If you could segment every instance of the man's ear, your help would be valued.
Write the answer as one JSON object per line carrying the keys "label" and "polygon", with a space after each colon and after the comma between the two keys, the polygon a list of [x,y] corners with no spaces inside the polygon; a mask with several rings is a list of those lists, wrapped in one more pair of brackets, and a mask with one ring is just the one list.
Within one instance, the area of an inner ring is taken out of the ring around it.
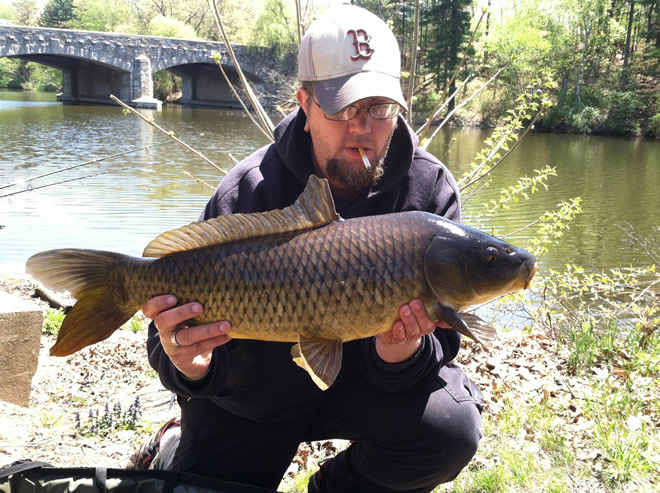
{"label": "man's ear", "polygon": [[308,98],[311,97],[310,93],[306,90],[302,88],[298,88],[296,92],[296,98],[302,110],[304,111],[307,118],[304,129],[305,131],[309,132],[309,115],[308,111],[309,107],[309,102]]}

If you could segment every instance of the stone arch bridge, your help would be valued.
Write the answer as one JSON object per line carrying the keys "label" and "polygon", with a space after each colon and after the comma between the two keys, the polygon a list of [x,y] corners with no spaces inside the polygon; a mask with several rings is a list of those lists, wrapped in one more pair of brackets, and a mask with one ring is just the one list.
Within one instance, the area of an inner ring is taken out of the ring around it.
{"label": "stone arch bridge", "polygon": [[[113,94],[128,104],[144,107],[159,107],[160,102],[153,98],[153,74],[162,70],[169,70],[182,78],[182,96],[178,102],[185,105],[201,105],[227,107],[239,106],[211,54],[220,53],[220,62],[233,84],[238,81],[235,67],[227,53],[224,43],[110,33],[44,28],[9,26],[0,26],[0,57],[15,57],[51,66],[62,71],[63,90],[59,99],[66,103],[97,103],[114,104],[107,96]],[[245,76],[253,82],[262,82],[273,70],[277,71],[272,53],[254,52],[243,45],[232,45]]]}

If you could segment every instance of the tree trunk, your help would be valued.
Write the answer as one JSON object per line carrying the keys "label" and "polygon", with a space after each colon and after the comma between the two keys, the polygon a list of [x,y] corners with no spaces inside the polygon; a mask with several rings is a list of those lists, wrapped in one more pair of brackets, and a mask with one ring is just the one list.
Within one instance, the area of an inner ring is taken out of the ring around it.
{"label": "tree trunk", "polygon": [[630,7],[628,22],[626,41],[625,46],[624,53],[623,68],[626,68],[629,62],[631,41],[632,28],[634,16],[635,1],[631,0]]}
{"label": "tree trunk", "polygon": [[[458,41],[458,29],[455,27],[458,22],[458,10],[456,0],[451,2],[451,18],[452,34],[451,51],[449,59],[453,72],[457,66],[458,62],[458,52],[459,48]],[[449,114],[455,109],[455,97],[451,97],[447,109]],[[450,95],[455,91],[455,78],[452,78],[451,84],[446,93]]]}
{"label": "tree trunk", "polygon": [[[487,7],[488,11],[486,15],[486,25],[484,38],[488,40],[489,32],[490,21],[491,9],[491,0],[488,0],[488,2]],[[484,64],[486,64],[488,60],[489,56],[487,49],[485,49],[483,58],[484,60]]]}
{"label": "tree trunk", "polygon": [[562,83],[558,100],[559,105],[559,109],[562,109],[565,103],[566,96],[568,87],[568,72],[567,72],[563,74]]}
{"label": "tree trunk", "polygon": [[[455,101],[455,97],[452,96],[447,107],[447,114],[451,113],[454,109],[456,105]],[[456,89],[456,83],[454,78],[451,83],[449,88],[448,89],[447,94],[448,94],[452,95]]]}
{"label": "tree trunk", "polygon": [[586,20],[584,27],[584,44],[581,57],[578,68],[576,80],[576,97],[579,104],[583,106],[581,99],[581,95],[582,73],[585,59],[589,44],[591,29],[592,31],[592,21]]}
{"label": "tree trunk", "polygon": [[654,26],[653,19],[654,7],[655,9],[656,2],[654,2],[650,4],[647,17],[647,30],[646,43],[650,45],[652,39],[653,27]]}
{"label": "tree trunk", "polygon": [[609,18],[613,18],[614,16],[614,11],[616,3],[616,0],[612,0],[610,6],[607,13]]}

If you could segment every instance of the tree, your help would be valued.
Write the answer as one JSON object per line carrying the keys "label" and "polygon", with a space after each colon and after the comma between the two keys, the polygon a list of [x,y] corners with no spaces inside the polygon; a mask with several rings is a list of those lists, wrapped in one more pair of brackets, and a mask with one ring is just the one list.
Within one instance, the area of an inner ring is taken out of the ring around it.
{"label": "tree", "polygon": [[187,39],[196,39],[197,37],[193,28],[190,26],[175,18],[159,15],[153,18],[149,26],[149,35]]}
{"label": "tree", "polygon": [[38,9],[36,0],[14,0],[13,6],[17,21],[19,24],[28,26],[36,24],[38,17]]}
{"label": "tree", "polygon": [[72,27],[85,30],[111,32],[115,32],[118,26],[126,25],[131,16],[130,10],[127,4],[122,0],[76,0],[77,18],[75,22],[72,22]]}
{"label": "tree", "polygon": [[625,47],[624,51],[623,68],[625,69],[628,65],[629,58],[630,54],[630,50],[632,30],[634,17],[635,1],[631,0],[630,3],[630,9],[628,21],[627,26],[627,33]]}
{"label": "tree", "polygon": [[[425,68],[422,72],[432,73],[438,91],[443,91],[447,94],[451,94],[455,88],[455,79],[450,82],[454,71],[459,63],[459,56],[464,49],[471,32],[471,17],[469,9],[472,0],[433,0],[426,3],[426,8],[423,8],[421,20],[421,37],[420,46],[427,47],[422,55]],[[452,111],[454,107],[453,97],[448,106],[448,111]]]}
{"label": "tree", "polygon": [[75,21],[76,17],[75,7],[72,0],[49,0],[45,6],[38,24],[43,27],[66,28],[72,27],[72,22]]}
{"label": "tree", "polygon": [[252,43],[261,46],[271,47],[276,46],[291,45],[297,43],[296,29],[296,15],[283,0],[266,0],[263,11],[256,21],[253,32],[252,39]]}

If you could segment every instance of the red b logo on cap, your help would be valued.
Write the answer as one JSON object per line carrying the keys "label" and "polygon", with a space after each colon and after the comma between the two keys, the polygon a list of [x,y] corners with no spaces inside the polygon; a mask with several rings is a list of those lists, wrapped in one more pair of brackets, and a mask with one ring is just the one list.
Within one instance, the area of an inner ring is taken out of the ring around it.
{"label": "red b logo on cap", "polygon": [[356,30],[349,30],[347,34],[353,35],[354,42],[352,43],[356,53],[349,58],[355,61],[362,59],[366,60],[370,59],[374,51],[369,45],[371,38],[363,29]]}

